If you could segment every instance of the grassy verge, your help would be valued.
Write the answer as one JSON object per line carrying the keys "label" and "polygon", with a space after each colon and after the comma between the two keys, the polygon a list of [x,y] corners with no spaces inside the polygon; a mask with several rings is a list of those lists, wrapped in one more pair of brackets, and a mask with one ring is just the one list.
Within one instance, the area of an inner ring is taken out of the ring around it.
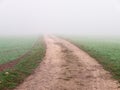
{"label": "grassy verge", "polygon": [[117,40],[112,39],[114,40],[105,39],[107,40],[103,39],[97,39],[93,38],[93,39],[88,38],[72,37],[67,37],[67,39],[79,47],[85,51],[89,53],[89,55],[90,55],[96,59],[99,63],[103,65],[104,69],[108,70],[109,71],[110,71],[113,76],[113,78],[117,79],[120,83],[120,42]]}
{"label": "grassy verge", "polygon": [[0,38],[0,64],[4,64],[8,62],[12,61],[19,57],[31,49],[34,43],[37,38],[38,37],[32,36],[30,37],[3,37],[5,38],[1,37]]}
{"label": "grassy verge", "polygon": [[45,46],[43,40],[42,42],[42,38],[41,37],[40,41],[37,42],[34,46],[29,54],[24,58],[16,65],[15,66],[13,69],[6,70],[2,72],[0,72],[0,90],[11,90],[21,83],[22,83],[25,78],[34,72],[34,70],[39,64],[43,58],[45,54]]}

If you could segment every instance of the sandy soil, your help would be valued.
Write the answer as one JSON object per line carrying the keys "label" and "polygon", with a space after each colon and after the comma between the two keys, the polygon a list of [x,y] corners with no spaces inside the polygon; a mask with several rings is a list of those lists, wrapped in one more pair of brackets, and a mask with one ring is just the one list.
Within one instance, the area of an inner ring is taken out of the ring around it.
{"label": "sandy soil", "polygon": [[100,64],[98,64],[96,60],[91,57],[85,52],[81,50],[74,45],[62,39],[52,36],[45,36],[45,41],[47,46],[47,50],[45,59],[43,61],[38,67],[35,71],[35,73],[28,77],[24,82],[24,83],[17,87],[15,90],[120,90],[118,87],[119,87],[118,82],[111,78],[111,77],[110,73],[104,70]]}

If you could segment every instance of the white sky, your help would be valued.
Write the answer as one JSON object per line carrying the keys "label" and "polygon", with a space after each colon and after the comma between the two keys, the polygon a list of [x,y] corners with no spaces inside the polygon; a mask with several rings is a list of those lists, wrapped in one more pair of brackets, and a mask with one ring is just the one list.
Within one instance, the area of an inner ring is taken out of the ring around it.
{"label": "white sky", "polygon": [[79,34],[91,34],[114,35],[120,35],[120,0],[0,0],[0,35],[12,35],[17,34],[15,35],[22,34],[30,34],[49,33],[60,33]]}

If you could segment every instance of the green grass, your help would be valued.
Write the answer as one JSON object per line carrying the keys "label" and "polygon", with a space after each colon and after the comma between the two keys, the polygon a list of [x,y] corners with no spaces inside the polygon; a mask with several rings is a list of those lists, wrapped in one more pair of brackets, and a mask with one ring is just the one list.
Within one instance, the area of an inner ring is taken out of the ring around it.
{"label": "green grass", "polygon": [[72,42],[85,51],[89,53],[89,55],[90,55],[98,60],[98,62],[102,64],[104,68],[112,73],[113,77],[119,81],[120,81],[120,39],[109,39],[111,38],[105,39],[99,38],[97,39],[93,38],[89,38],[73,37],[66,37]]}
{"label": "green grass", "polygon": [[[45,54],[45,46],[43,40],[42,42],[42,38],[41,37],[40,41],[37,42],[31,50],[31,52],[18,63],[13,69],[9,69],[2,72],[0,72],[0,90],[11,90],[21,83],[22,83],[24,79],[32,73],[34,72],[34,70],[39,64],[43,58]],[[9,73],[6,73],[7,72]]]}
{"label": "green grass", "polygon": [[34,37],[18,37],[12,38],[14,37],[9,37],[5,38],[4,36],[4,38],[0,37],[0,64],[2,64],[13,60],[17,58],[22,55],[28,51],[32,48],[34,41],[35,43],[36,38]]}

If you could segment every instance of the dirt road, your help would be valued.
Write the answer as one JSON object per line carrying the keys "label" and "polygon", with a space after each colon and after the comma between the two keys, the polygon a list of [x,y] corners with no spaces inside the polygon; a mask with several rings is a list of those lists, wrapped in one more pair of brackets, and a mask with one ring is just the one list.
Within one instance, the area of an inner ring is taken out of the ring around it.
{"label": "dirt road", "polygon": [[62,39],[52,36],[47,36],[46,35],[45,40],[47,46],[47,50],[45,59],[43,61],[35,71],[35,73],[27,78],[24,82],[23,84],[22,84],[14,90],[119,90],[117,81],[113,80],[110,75],[109,72],[105,71],[100,64],[99,64],[91,57],[85,52],[81,50],[74,45]]}

